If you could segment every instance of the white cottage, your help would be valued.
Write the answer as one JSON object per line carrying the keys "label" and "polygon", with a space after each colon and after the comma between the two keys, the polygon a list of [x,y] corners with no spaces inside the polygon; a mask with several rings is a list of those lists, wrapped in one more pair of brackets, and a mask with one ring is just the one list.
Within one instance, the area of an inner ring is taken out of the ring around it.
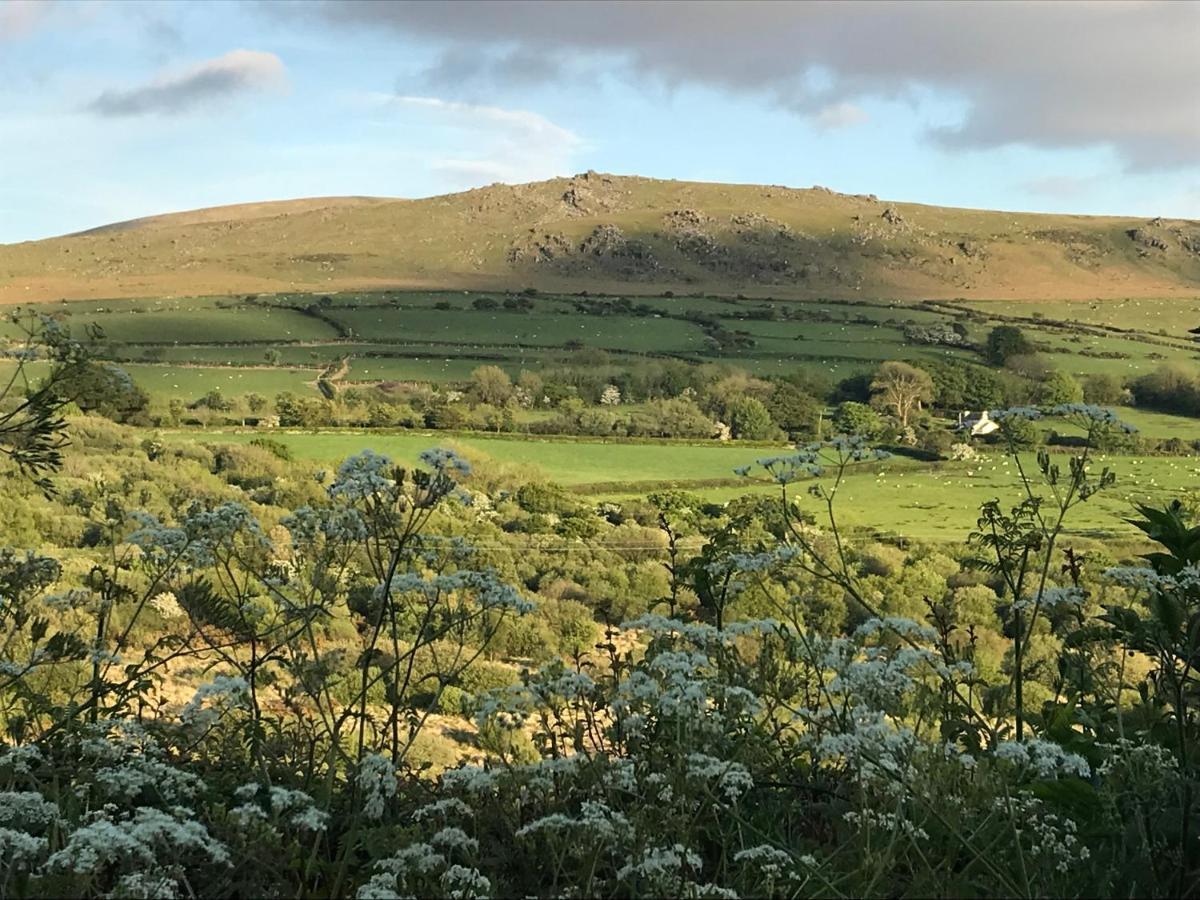
{"label": "white cottage", "polygon": [[977,413],[970,411],[959,412],[957,429],[967,433],[970,437],[985,436],[993,433],[999,429],[999,424],[990,417],[988,409]]}

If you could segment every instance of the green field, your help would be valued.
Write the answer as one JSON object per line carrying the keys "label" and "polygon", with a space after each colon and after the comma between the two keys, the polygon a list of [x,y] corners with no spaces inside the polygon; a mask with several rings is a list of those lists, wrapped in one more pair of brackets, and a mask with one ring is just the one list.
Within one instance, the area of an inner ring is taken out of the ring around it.
{"label": "green field", "polygon": [[560,312],[502,312],[467,310],[435,310],[374,308],[337,310],[333,315],[360,339],[384,342],[398,341],[411,342],[424,341],[477,346],[516,345],[559,347],[574,339],[590,347],[638,352],[695,350],[703,347],[703,334],[697,326],[675,320],[650,318],[580,316],[565,308]]}
{"label": "green field", "polygon": [[[1200,303],[1182,300],[1030,303],[981,301],[929,304],[810,300],[733,299],[707,296],[636,297],[633,304],[655,310],[654,314],[608,314],[617,298],[546,295],[520,299],[529,310],[478,309],[473,305],[483,297],[502,305],[511,296],[478,292],[389,292],[101,301],[43,305],[35,309],[59,317],[78,335],[91,323],[102,327],[106,340],[101,352],[126,363],[153,396],[183,396],[194,386],[220,380],[235,389],[269,392],[282,383],[290,390],[313,391],[314,372],[303,375],[296,368],[315,370],[348,358],[347,382],[401,381],[463,382],[478,365],[496,364],[512,373],[571,361],[568,345],[603,350],[628,360],[662,356],[734,365],[764,376],[809,369],[837,379],[869,371],[887,359],[980,358],[970,349],[912,342],[904,331],[907,325],[965,326],[970,340],[980,344],[991,327],[1008,316],[1021,317],[1022,327],[1053,366],[1076,376],[1107,372],[1121,377],[1138,376],[1165,364],[1200,365],[1200,350],[1185,332],[1200,321]],[[282,370],[273,377],[246,372],[180,374],[187,365],[263,367],[268,353],[277,353]],[[718,346],[711,338],[713,328],[737,339]],[[1076,331],[1051,320],[1083,322],[1094,330]],[[1104,330],[1111,325],[1144,329],[1130,334]],[[707,325],[685,318],[698,312],[710,317]],[[10,325],[0,336],[14,334]]]}
{"label": "green field", "polygon": [[1186,338],[1188,330],[1200,324],[1200,290],[1195,298],[1147,299],[1115,299],[1100,301],[981,301],[962,302],[957,305],[987,314],[991,313],[1025,318],[1035,314],[1040,318],[1067,321]]}
{"label": "green field", "polygon": [[136,383],[145,389],[153,398],[168,399],[195,400],[214,388],[220,388],[226,398],[254,392],[270,398],[284,390],[298,393],[313,392],[312,383],[318,373],[310,369],[173,366],[130,364],[125,367]]}
{"label": "green field", "polygon": [[108,341],[167,345],[180,342],[216,344],[273,341],[286,342],[337,338],[337,331],[326,322],[293,310],[252,306],[236,309],[174,309],[139,312],[129,311],[82,314],[72,313],[71,320],[100,326]]}
{"label": "green field", "polygon": [[[297,458],[331,465],[367,448],[402,462],[413,462],[421,451],[443,445],[503,464],[528,466],[534,475],[571,487],[595,501],[638,499],[650,489],[671,485],[696,492],[712,502],[723,502],[746,493],[777,492],[778,487],[756,478],[758,459],[788,453],[787,448],[746,447],[733,445],[621,444],[591,441],[537,440],[452,436],[432,431],[394,434],[335,431],[306,432],[286,430],[264,435],[287,446]],[[839,516],[844,525],[923,540],[950,541],[963,539],[974,528],[980,504],[995,498],[1014,505],[1024,494],[1015,464],[1000,453],[991,453],[973,462],[945,462],[929,465],[898,457],[848,473],[839,494]],[[1071,533],[1086,535],[1133,533],[1122,519],[1134,513],[1133,503],[1170,498],[1183,492],[1200,490],[1200,456],[1147,458],[1097,454],[1092,471],[1108,467],[1118,475],[1116,485],[1074,510],[1069,521]],[[242,431],[182,432],[164,432],[166,440],[208,443],[244,443],[264,436],[263,432]],[[808,496],[802,481],[788,490],[815,514],[821,512],[819,503]],[[751,464],[753,477],[741,480],[732,470]],[[1028,472],[1035,471],[1033,455],[1022,460]],[[1056,457],[1065,467],[1067,456]]]}
{"label": "green field", "polygon": [[297,458],[334,463],[367,448],[401,461],[413,461],[422,450],[449,444],[470,451],[475,451],[500,463],[534,465],[546,478],[565,485],[598,485],[608,482],[633,482],[734,480],[733,468],[754,463],[756,459],[787,452],[787,448],[655,443],[646,444],[453,436],[433,431],[400,433],[278,430],[267,433],[247,431],[165,432],[165,436],[172,441],[247,442],[265,435],[286,445]]}

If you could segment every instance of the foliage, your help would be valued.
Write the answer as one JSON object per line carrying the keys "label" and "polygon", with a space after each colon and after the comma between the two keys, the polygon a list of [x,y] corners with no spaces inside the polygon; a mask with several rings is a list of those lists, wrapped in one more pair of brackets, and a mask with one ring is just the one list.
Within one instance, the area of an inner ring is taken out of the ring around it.
{"label": "foliage", "polygon": [[1010,325],[999,325],[990,330],[985,344],[984,353],[986,360],[993,365],[1002,366],[1013,357],[1031,354],[1035,351],[1033,346],[1020,328]]}
{"label": "foliage", "polygon": [[[217,448],[189,457],[168,446],[129,450],[173,499],[138,490],[135,479],[79,481],[68,502],[92,537],[88,562],[15,549],[0,551],[0,842],[0,892],[5,896],[938,896],[1193,895],[1200,887],[1196,641],[1200,611],[1200,531],[1180,505],[1139,507],[1136,527],[1159,547],[1129,567],[1068,541],[1067,519],[1116,482],[1096,458],[1096,440],[1126,428],[1107,410],[1071,404],[998,412],[1020,496],[985,503],[967,547],[907,547],[847,532],[840,509],[852,471],[890,463],[859,434],[812,442],[759,461],[764,493],[719,506],[675,489],[650,494],[642,508],[595,510],[563,491],[529,483],[484,494],[461,455],[432,449],[411,469],[365,451],[302,487],[271,447]],[[1072,453],[1022,455],[1012,425],[1063,418],[1084,435]],[[210,492],[213,479],[262,473],[271,473],[270,490],[295,497],[288,512]],[[592,529],[555,544],[582,556],[541,552],[540,534],[504,541],[506,525],[537,516],[553,527],[574,519]],[[600,630],[587,613],[620,580],[643,609]],[[450,752],[450,733],[466,733],[470,761]],[[119,453],[121,429],[90,435]],[[523,660],[494,659],[503,647]]]}
{"label": "foliage", "polygon": [[934,383],[928,372],[902,362],[890,361],[880,366],[871,383],[872,404],[890,411],[904,428],[909,425],[910,416],[921,409],[923,404],[932,402],[934,395]]}
{"label": "foliage", "polygon": [[868,405],[852,401],[845,401],[838,406],[833,422],[834,428],[841,433],[861,435],[869,439],[876,439],[882,435],[886,426],[879,414]]}

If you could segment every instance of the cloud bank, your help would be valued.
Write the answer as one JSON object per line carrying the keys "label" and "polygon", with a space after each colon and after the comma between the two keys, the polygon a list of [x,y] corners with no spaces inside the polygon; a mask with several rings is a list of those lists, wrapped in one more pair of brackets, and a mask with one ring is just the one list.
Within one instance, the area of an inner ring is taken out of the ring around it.
{"label": "cloud bank", "polygon": [[324,2],[319,10],[328,22],[394,30],[441,43],[446,52],[426,77],[441,84],[489,79],[498,84],[556,77],[562,60],[590,54],[635,76],[655,78],[668,85],[692,84],[763,97],[829,128],[858,122],[863,99],[905,100],[930,89],[963,102],[966,112],[960,123],[930,133],[931,138],[952,148],[991,148],[1014,144],[1045,148],[1111,146],[1129,169],[1166,169],[1200,164],[1200,4],[1167,1],[1081,0],[1074,2],[934,2],[775,2],[596,2],[546,3],[527,0],[461,0],[455,3],[366,0]]}
{"label": "cloud bank", "polygon": [[578,135],[535,112],[426,96],[372,94],[362,98],[373,108],[384,112],[400,110],[425,116],[428,128],[453,129],[454,139],[442,144],[446,148],[470,148],[468,156],[452,150],[453,155],[432,155],[425,161],[429,171],[443,183],[454,188],[472,187],[490,181],[517,182],[534,181],[571,172],[575,155],[586,146]]}
{"label": "cloud bank", "polygon": [[281,88],[286,85],[286,70],[281,60],[273,53],[239,49],[182,70],[162,73],[146,83],[128,88],[105,90],[86,106],[89,111],[105,117],[122,117],[154,114],[165,115],[184,113],[215,101],[225,100],[241,93]]}

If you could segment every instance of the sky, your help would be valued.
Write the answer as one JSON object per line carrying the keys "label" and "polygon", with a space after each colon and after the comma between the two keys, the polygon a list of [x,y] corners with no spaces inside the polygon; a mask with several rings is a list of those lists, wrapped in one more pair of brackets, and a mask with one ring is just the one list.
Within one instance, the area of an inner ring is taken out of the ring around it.
{"label": "sky", "polygon": [[388,2],[384,0],[175,0],[0,0],[0,243],[36,239],[146,215],[239,202],[331,195],[430,196],[498,182],[532,181],[589,170],[674,179],[825,187],[894,200],[992,209],[1200,218],[1200,3],[1187,1],[1075,0],[1068,2],[687,2]]}

